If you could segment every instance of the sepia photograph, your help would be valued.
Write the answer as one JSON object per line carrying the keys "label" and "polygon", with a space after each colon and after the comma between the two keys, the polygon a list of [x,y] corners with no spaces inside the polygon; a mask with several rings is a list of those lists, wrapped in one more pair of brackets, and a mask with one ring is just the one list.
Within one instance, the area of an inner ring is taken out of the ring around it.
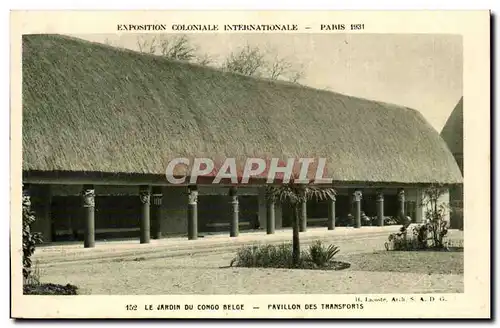
{"label": "sepia photograph", "polygon": [[[368,25],[339,19],[316,24],[238,24],[144,23],[124,24],[117,19],[116,32],[92,33],[50,31],[20,34],[20,151],[22,155],[19,183],[22,229],[10,233],[22,241],[22,290],[24,297],[160,295],[199,296],[285,296],[278,300],[249,305],[242,302],[182,302],[177,298],[163,297],[161,302],[126,301],[123,310],[129,313],[191,311],[233,312],[263,309],[283,313],[306,311],[360,311],[372,304],[389,306],[396,303],[442,303],[465,292],[465,252],[475,241],[464,214],[464,125],[464,110],[475,110],[476,103],[464,91],[464,37],[459,33],[370,33]],[[323,301],[313,304],[300,303],[301,295],[325,295]],[[335,295],[349,298],[335,301]]]}

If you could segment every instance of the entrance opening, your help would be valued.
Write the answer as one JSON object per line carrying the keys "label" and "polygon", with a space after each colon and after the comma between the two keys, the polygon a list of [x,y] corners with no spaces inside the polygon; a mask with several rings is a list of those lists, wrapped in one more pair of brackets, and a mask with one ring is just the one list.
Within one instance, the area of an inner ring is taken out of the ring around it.
{"label": "entrance opening", "polygon": [[[230,197],[225,195],[200,195],[198,198],[198,228],[199,232],[229,232],[230,228],[230,223],[232,216],[231,210]],[[258,225],[258,197],[253,195],[243,195],[238,196],[239,208],[239,230],[242,231],[255,229]]]}
{"label": "entrance opening", "polygon": [[[140,231],[141,204],[138,196],[97,196],[95,199],[96,206],[95,211],[95,226],[96,240],[116,238],[126,238],[139,237]],[[80,196],[54,196],[52,199],[52,207],[51,211],[52,221],[52,229],[53,241],[82,241],[84,238],[85,225],[84,216],[82,205],[82,200]]]}

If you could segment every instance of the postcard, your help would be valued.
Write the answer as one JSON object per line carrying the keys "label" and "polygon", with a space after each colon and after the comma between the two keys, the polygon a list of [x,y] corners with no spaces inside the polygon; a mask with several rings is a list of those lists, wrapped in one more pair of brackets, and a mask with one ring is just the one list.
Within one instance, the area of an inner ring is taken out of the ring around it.
{"label": "postcard", "polygon": [[487,318],[491,317],[490,234],[490,11],[11,11],[11,317],[16,318]]}

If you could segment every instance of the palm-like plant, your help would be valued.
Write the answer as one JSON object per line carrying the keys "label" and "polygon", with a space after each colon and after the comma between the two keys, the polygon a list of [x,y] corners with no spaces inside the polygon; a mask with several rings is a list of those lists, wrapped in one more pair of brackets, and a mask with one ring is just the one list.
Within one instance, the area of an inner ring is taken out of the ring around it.
{"label": "palm-like plant", "polygon": [[336,193],[335,189],[330,187],[323,187],[318,185],[299,183],[295,183],[293,179],[291,182],[284,185],[268,186],[266,196],[268,201],[284,203],[290,205],[293,211],[292,226],[293,230],[292,247],[293,266],[298,266],[300,261],[299,220],[299,207],[301,203],[314,199],[319,200],[333,199],[335,197]]}
{"label": "palm-like plant", "polygon": [[325,266],[332,262],[337,253],[341,250],[338,246],[334,245],[325,246],[319,239],[309,247],[309,261],[320,267]]}

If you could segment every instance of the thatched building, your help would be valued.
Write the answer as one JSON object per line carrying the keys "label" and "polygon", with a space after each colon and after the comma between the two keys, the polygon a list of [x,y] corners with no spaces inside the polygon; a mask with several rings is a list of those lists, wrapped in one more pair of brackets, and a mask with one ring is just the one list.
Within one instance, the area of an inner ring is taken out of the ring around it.
{"label": "thatched building", "polygon": [[93,246],[95,237],[139,236],[142,242],[172,234],[187,234],[192,240],[200,232],[231,229],[232,235],[237,235],[239,229],[252,228],[256,218],[269,233],[290,223],[289,210],[280,204],[270,204],[265,197],[265,181],[254,181],[251,186],[242,186],[228,197],[230,186],[225,184],[215,186],[206,181],[195,187],[168,185],[165,176],[165,166],[171,159],[181,157],[207,157],[221,161],[228,157],[290,158],[307,157],[327,159],[327,171],[339,193],[336,200],[327,204],[304,204],[303,230],[307,225],[328,223],[333,228],[333,220],[353,212],[358,218],[360,208],[371,216],[395,215],[401,211],[418,221],[423,219],[423,211],[419,206],[423,187],[437,183],[451,186],[461,182],[461,174],[452,154],[443,140],[418,111],[408,108],[344,95],[289,83],[259,79],[130,51],[59,35],[24,35],[23,41],[23,181],[32,196],[38,216],[37,229],[50,241],[70,238],[85,239],[85,246]]}
{"label": "thatched building", "polygon": [[[463,158],[463,143],[464,139],[463,130],[463,96],[455,107],[442,130],[441,137],[445,140],[459,167],[462,174],[464,173]],[[463,185],[462,183],[450,188],[450,203],[452,211],[450,219],[451,225],[454,228],[463,228]]]}

